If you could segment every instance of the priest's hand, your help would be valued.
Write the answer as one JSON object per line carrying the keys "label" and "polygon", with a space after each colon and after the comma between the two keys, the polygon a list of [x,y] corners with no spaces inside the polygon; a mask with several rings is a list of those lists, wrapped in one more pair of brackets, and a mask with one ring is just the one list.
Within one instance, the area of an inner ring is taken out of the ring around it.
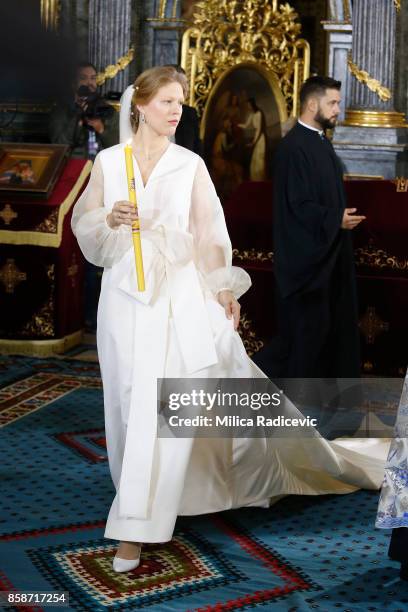
{"label": "priest's hand", "polygon": [[220,290],[217,295],[218,302],[224,307],[225,313],[228,319],[233,318],[234,322],[234,329],[237,330],[239,325],[240,317],[240,305],[233,295],[232,291],[228,290]]}
{"label": "priest's hand", "polygon": [[138,217],[134,204],[128,201],[117,201],[114,205],[111,212],[107,215],[106,220],[107,224],[113,229],[117,229],[121,224],[130,225],[135,221]]}
{"label": "priest's hand", "polygon": [[344,211],[341,227],[344,229],[351,230],[355,228],[362,221],[367,218],[364,216],[360,216],[353,214],[358,210],[355,208],[346,208]]}

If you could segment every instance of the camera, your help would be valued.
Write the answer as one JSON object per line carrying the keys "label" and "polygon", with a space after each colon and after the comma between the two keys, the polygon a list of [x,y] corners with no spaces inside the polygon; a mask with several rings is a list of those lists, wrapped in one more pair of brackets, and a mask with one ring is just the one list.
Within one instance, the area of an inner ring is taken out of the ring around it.
{"label": "camera", "polygon": [[93,119],[97,118],[103,120],[111,118],[115,112],[113,107],[110,105],[96,92],[91,91],[87,86],[83,85],[77,89],[77,95],[84,100],[87,106],[85,111],[83,111],[83,117],[86,119]]}

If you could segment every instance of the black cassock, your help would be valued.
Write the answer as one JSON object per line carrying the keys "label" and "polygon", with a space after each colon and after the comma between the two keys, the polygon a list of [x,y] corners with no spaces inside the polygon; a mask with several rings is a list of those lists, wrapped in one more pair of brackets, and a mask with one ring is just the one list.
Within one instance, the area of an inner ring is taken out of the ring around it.
{"label": "black cassock", "polygon": [[351,378],[359,376],[360,360],[354,261],[350,230],[342,230],[341,224],[346,202],[342,176],[342,166],[330,142],[316,131],[297,123],[279,144],[274,161],[274,209],[273,222],[277,312],[279,336],[272,344],[254,357],[257,364],[271,377],[340,377]]}
{"label": "black cassock", "polygon": [[183,110],[180,121],[176,129],[175,138],[176,144],[184,147],[200,155],[202,154],[202,147],[199,135],[199,121],[196,109],[187,105],[183,105]]}

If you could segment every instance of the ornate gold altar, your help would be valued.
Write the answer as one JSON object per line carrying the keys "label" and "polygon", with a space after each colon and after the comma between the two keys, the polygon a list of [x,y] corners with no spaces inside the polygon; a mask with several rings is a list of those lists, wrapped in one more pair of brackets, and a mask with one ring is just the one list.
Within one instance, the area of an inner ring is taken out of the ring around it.
{"label": "ornate gold altar", "polygon": [[253,62],[269,71],[276,79],[287,105],[288,115],[296,116],[298,111],[298,92],[303,81],[309,76],[310,58],[309,44],[299,36],[301,27],[297,19],[298,15],[288,3],[278,5],[278,0],[205,0],[197,3],[193,19],[193,26],[187,29],[183,36],[181,56],[181,64],[186,71],[190,82],[189,104],[195,107],[201,116],[209,95],[221,75],[228,69],[238,64]]}

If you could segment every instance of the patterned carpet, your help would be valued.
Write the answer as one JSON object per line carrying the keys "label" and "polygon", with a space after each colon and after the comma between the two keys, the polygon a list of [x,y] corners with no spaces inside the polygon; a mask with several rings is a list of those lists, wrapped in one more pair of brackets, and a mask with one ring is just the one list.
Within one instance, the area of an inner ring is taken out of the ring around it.
{"label": "patterned carpet", "polygon": [[[20,591],[68,591],[71,598],[67,609],[94,612],[105,610],[187,611],[214,612],[256,609],[293,612],[306,610],[337,611],[404,611],[408,609],[408,584],[397,580],[397,563],[387,559],[389,533],[373,528],[378,498],[377,492],[360,491],[348,496],[288,497],[269,509],[245,509],[178,520],[175,535],[171,543],[144,546],[141,566],[129,574],[117,575],[111,569],[111,560],[115,550],[115,542],[103,538],[104,522],[114,494],[108,471],[103,425],[102,391],[97,363],[76,359],[39,360],[20,357],[0,357],[0,411],[2,425],[2,492],[0,589]],[[26,606],[7,610],[39,610],[48,608]]]}

